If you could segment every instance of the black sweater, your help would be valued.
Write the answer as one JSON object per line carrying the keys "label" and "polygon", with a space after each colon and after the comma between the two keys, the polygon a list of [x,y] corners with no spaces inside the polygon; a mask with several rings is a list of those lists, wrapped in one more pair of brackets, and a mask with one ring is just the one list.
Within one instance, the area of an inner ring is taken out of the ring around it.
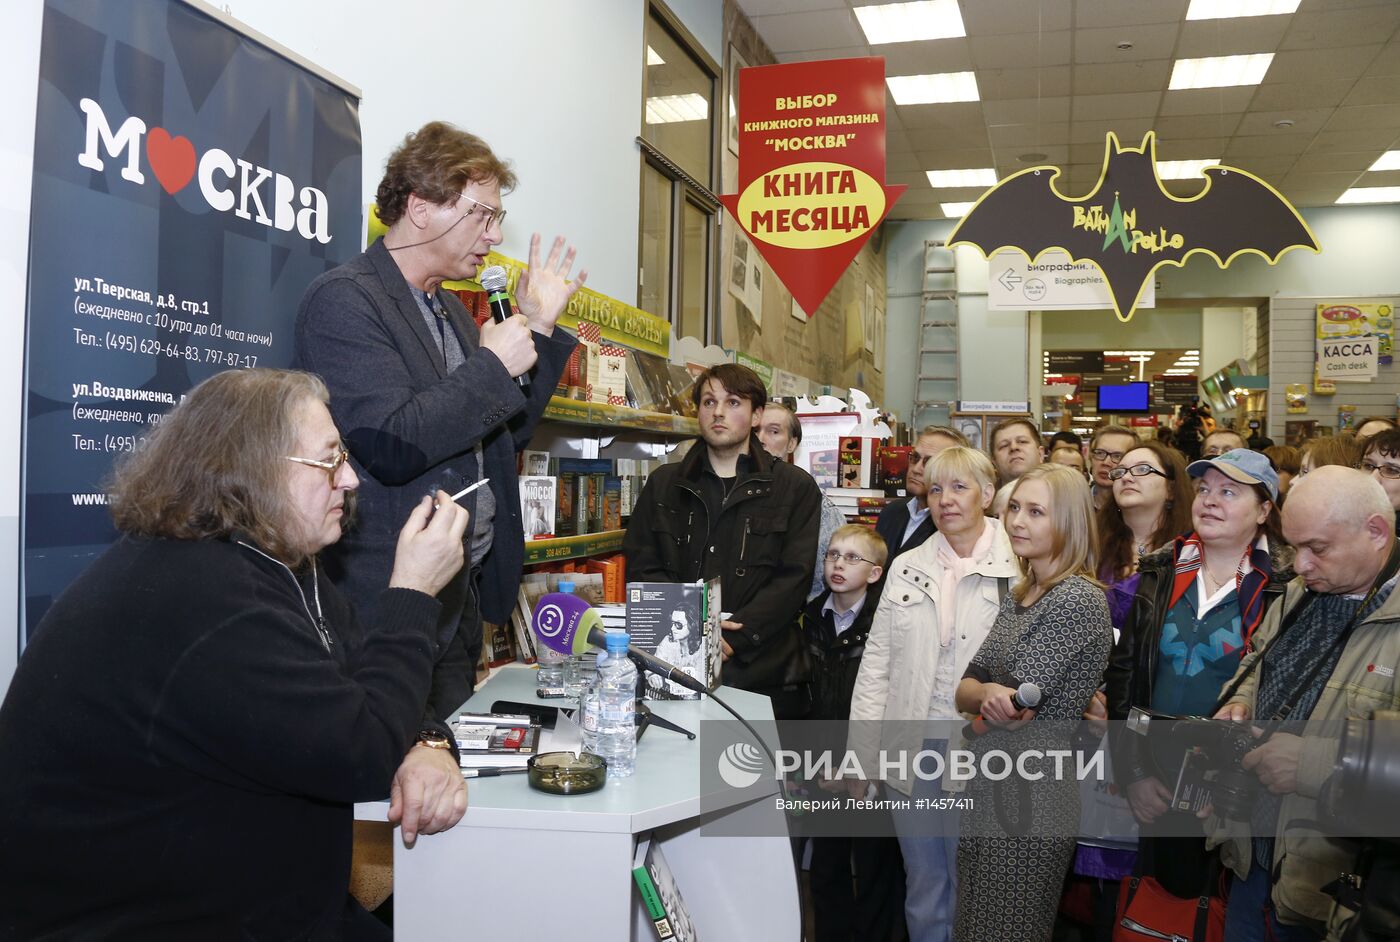
{"label": "black sweater", "polygon": [[124,537],[100,557],[49,609],[20,662],[0,713],[0,939],[335,939],[349,881],[352,802],[382,799],[420,724],[431,674],[438,601],[411,590],[386,590],[362,626],[323,574],[318,591],[332,640],[328,651],[311,620],[317,606],[308,573],[301,576],[304,599],[288,570],[245,547],[222,541],[150,541]]}

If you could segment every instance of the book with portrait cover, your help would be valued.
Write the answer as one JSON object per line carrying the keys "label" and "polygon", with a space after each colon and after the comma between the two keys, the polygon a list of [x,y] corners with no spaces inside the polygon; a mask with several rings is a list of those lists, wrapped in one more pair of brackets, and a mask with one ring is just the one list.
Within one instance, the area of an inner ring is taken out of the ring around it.
{"label": "book with portrait cover", "polygon": [[[627,582],[626,622],[631,644],[673,665],[712,688],[719,683],[720,650],[719,581],[717,577],[707,582],[681,583]],[[700,694],[652,674],[647,674],[645,695],[646,699],[701,699]]]}
{"label": "book with portrait cover", "polygon": [[522,522],[526,541],[556,536],[557,482],[553,476],[526,475],[519,478]]}

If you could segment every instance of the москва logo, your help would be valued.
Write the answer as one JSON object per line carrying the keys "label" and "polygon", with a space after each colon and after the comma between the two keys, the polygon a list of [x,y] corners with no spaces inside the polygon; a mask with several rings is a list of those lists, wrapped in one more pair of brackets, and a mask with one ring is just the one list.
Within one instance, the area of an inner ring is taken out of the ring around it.
{"label": "\u043c\u043e\u0441\u043a\u0432\u0430 logo", "polygon": [[[220,212],[234,211],[235,215],[286,232],[296,231],[303,239],[329,243],[327,196],[311,185],[298,188],[289,176],[256,166],[241,158],[236,160],[220,148],[210,148],[197,160],[194,146],[185,136],[172,136],[162,127],[147,128],[145,121],[133,115],[127,118],[114,134],[100,105],[93,99],[83,98],[79,104],[87,119],[85,145],[77,160],[82,167],[101,172],[105,165],[98,153],[99,141],[111,159],[120,160],[125,151],[125,165],[120,172],[123,179],[136,184],[146,183],[139,165],[141,135],[146,135],[144,151],[151,170],[166,192],[173,195],[197,177],[201,194],[211,208]],[[272,217],[268,215],[264,195],[271,196]],[[263,185],[271,179],[271,192],[264,194]],[[300,207],[292,205],[295,197]]]}

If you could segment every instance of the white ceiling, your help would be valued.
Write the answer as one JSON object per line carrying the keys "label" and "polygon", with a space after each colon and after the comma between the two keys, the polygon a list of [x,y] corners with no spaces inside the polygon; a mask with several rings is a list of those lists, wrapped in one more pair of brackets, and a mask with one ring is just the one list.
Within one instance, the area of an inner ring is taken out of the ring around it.
{"label": "white ceiling", "polygon": [[[931,189],[924,171],[993,166],[1001,177],[1038,163],[1063,167],[1059,185],[1067,197],[1085,194],[1099,178],[1106,132],[1114,130],[1127,145],[1136,145],[1147,130],[1158,131],[1158,160],[1218,159],[1266,178],[1298,206],[1330,205],[1350,186],[1400,186],[1400,171],[1365,172],[1384,151],[1400,148],[1400,0],[1304,0],[1293,15],[1185,22],[1188,0],[959,0],[967,37],[872,46],[867,44],[852,9],[871,0],[736,0],[780,62],[883,55],[887,76],[975,70],[981,102],[896,106],[887,94],[887,182],[910,185],[891,213],[893,218],[942,218],[939,203],[976,200],[980,189]],[[1248,87],[1167,91],[1174,59],[1270,52],[1276,54],[1262,84]],[[1176,195],[1189,196],[1201,188],[1199,180],[1166,183]],[[1022,161],[1031,152],[1045,158]]]}

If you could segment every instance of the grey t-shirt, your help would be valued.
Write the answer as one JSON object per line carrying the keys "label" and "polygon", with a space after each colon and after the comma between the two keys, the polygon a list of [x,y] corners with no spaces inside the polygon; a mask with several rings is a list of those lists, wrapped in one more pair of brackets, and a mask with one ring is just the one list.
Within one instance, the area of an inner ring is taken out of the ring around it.
{"label": "grey t-shirt", "polygon": [[[412,291],[415,299],[449,372],[463,365],[467,356],[455,331],[445,317],[438,316],[440,305],[434,297],[431,301],[423,292]],[[476,490],[471,496],[475,498],[475,507],[471,521],[469,556],[472,565],[480,565],[490,548],[494,533],[495,499],[489,485]],[[471,466],[468,470],[470,481],[480,480],[483,473],[483,451],[479,444],[473,449]]]}

